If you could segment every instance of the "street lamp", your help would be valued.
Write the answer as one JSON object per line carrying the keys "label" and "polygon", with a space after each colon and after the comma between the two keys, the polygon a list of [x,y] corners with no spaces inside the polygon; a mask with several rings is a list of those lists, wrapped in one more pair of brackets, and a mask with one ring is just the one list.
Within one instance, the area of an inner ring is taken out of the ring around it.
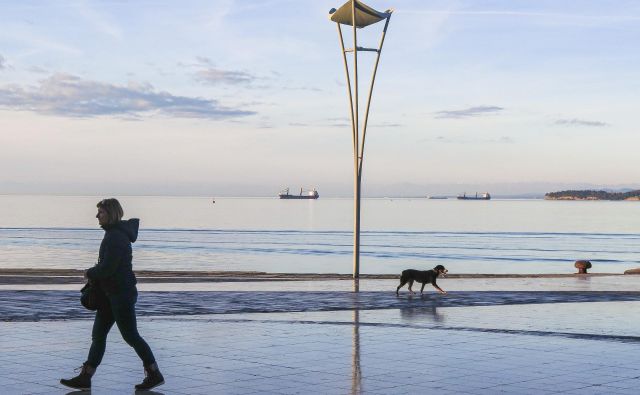
{"label": "street lamp", "polygon": [[[358,0],[349,0],[338,9],[330,9],[329,14],[329,19],[336,23],[342,52],[346,76],[352,128],[352,134],[354,165],[354,232],[353,277],[359,279],[360,231],[360,206],[362,171],[364,155],[364,148],[369,110],[376,74],[381,52],[390,18],[393,11],[392,9],[382,12],[377,11]],[[358,52],[376,52],[376,57],[369,90],[363,124],[361,129],[359,123]],[[378,48],[365,48],[357,46],[357,28],[363,28],[383,20],[385,22]],[[345,48],[341,27],[340,24],[353,26],[353,48]],[[352,96],[352,89],[347,58],[347,53],[353,53],[354,84]]]}

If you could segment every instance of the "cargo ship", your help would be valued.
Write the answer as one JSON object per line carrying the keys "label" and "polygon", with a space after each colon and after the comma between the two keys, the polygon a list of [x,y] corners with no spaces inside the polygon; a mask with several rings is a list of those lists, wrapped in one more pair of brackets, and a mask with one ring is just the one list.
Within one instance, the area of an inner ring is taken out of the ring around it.
{"label": "cargo ship", "polygon": [[299,195],[294,195],[289,193],[289,188],[284,189],[286,190],[281,191],[278,195],[280,199],[317,199],[319,198],[319,194],[315,188],[313,190],[309,191],[304,191],[301,187]]}
{"label": "cargo ship", "polygon": [[479,195],[476,192],[475,196],[467,196],[466,193],[462,193],[464,194],[462,195],[457,196],[457,199],[462,200],[490,200],[491,198],[490,194],[488,193],[483,193]]}

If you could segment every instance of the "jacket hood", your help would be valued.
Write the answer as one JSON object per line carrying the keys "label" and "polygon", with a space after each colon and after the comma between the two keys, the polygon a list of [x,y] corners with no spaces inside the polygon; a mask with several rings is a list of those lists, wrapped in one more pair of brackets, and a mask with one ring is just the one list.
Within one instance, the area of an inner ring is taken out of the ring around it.
{"label": "jacket hood", "polygon": [[107,230],[114,229],[118,229],[125,233],[129,239],[131,243],[135,242],[137,239],[140,219],[136,218],[132,218],[127,220],[122,220],[115,224],[110,226],[103,226],[103,229]]}

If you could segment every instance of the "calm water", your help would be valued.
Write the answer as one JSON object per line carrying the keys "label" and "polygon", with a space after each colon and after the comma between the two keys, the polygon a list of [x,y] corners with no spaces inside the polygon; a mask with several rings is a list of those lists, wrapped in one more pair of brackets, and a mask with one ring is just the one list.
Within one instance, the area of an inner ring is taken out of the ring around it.
{"label": "calm water", "polygon": [[[593,272],[619,272],[640,266],[640,202],[570,202],[531,200],[506,200],[472,201],[410,199],[365,199],[363,203],[361,273],[396,273],[406,268],[430,268],[441,262],[455,273],[571,273],[575,259],[590,259],[594,264]],[[352,199],[320,199],[316,201],[284,201],[266,198],[217,198],[215,204],[207,198],[161,197],[121,197],[126,217],[141,217],[141,233],[134,247],[134,266],[138,269],[166,270],[251,270],[274,272],[301,272],[350,273],[352,262]],[[96,226],[95,209],[96,197],[24,196],[0,196],[0,266],[15,268],[86,268],[94,263],[103,232]]]}

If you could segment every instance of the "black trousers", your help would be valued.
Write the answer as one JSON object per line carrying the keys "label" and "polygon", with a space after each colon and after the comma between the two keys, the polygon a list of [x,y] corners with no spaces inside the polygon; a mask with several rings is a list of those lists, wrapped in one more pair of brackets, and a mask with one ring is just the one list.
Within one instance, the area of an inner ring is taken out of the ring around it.
{"label": "black trousers", "polygon": [[125,342],[133,348],[142,361],[145,367],[155,362],[154,356],[149,346],[138,332],[137,327],[135,309],[135,304],[137,300],[137,290],[134,290],[123,293],[113,294],[107,295],[108,305],[97,310],[94,321],[92,333],[92,342],[88,357],[86,362],[94,368],[100,365],[105,352],[107,336],[114,323],[116,324]]}

